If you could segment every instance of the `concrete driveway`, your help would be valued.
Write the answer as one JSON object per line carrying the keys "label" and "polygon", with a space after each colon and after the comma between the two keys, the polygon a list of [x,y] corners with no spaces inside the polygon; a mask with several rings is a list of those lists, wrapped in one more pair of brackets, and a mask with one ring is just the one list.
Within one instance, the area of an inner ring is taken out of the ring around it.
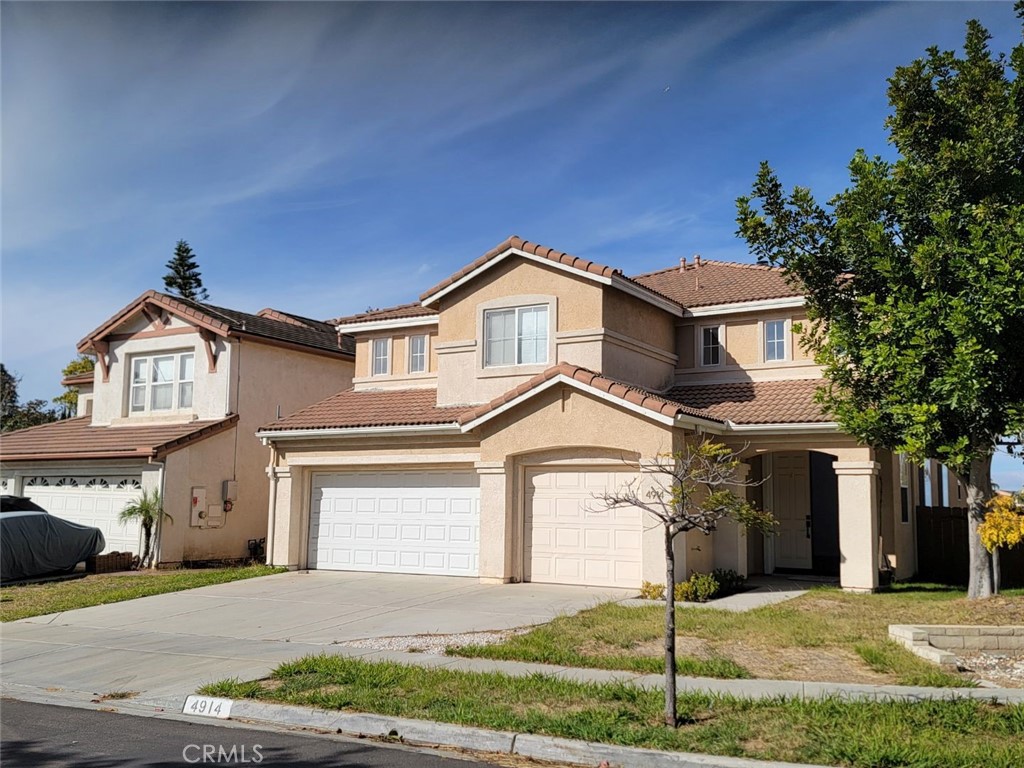
{"label": "concrete driveway", "polygon": [[97,694],[132,690],[152,696],[185,695],[206,682],[233,676],[248,678],[263,676],[280,662],[310,653],[335,652],[370,658],[387,658],[389,652],[340,648],[333,643],[367,638],[483,631],[543,623],[559,615],[573,613],[600,602],[630,597],[634,594],[623,590],[536,584],[486,585],[464,578],[316,571],[282,574],[5,623],[0,630],[0,676],[5,694],[17,696],[18,689],[59,689]]}

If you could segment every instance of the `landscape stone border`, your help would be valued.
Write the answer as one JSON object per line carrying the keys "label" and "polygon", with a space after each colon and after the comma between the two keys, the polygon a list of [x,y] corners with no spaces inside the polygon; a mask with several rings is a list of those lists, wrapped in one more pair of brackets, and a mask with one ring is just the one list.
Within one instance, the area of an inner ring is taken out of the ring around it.
{"label": "landscape stone border", "polygon": [[957,667],[957,656],[950,651],[1024,651],[1024,626],[946,625],[889,625],[889,637],[908,648],[911,652],[948,670],[955,671]]}

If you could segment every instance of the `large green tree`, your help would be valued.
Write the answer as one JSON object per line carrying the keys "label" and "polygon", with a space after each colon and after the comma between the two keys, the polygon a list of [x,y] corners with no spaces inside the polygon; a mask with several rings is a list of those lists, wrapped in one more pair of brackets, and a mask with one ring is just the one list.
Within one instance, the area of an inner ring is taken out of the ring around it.
{"label": "large green tree", "polygon": [[1024,431],[1024,64],[1024,44],[1016,45],[1009,57],[990,53],[988,32],[978,21],[969,21],[963,55],[930,47],[926,56],[896,70],[887,83],[891,113],[885,124],[898,156],[893,162],[858,150],[849,165],[850,186],[821,206],[806,187],[786,192],[767,163],[762,164],[751,195],[737,200],[739,233],[760,261],[783,266],[806,293],[810,329],[805,342],[822,365],[828,384],[818,396],[843,429],[870,445],[904,452],[916,460],[937,459],[959,475],[968,490],[970,540],[969,597],[985,597],[996,591],[992,560],[976,532],[992,494],[991,459],[1000,437]]}
{"label": "large green tree", "polygon": [[48,407],[47,401],[43,399],[35,399],[22,404],[19,399],[18,387],[21,379],[9,370],[0,362],[0,432],[9,432],[48,423],[58,419],[58,415],[54,409]]}
{"label": "large green tree", "polygon": [[173,256],[167,263],[166,267],[169,271],[163,278],[165,287],[169,292],[190,300],[202,302],[208,300],[209,296],[208,292],[203,285],[196,255],[185,240],[179,240],[176,244]]}

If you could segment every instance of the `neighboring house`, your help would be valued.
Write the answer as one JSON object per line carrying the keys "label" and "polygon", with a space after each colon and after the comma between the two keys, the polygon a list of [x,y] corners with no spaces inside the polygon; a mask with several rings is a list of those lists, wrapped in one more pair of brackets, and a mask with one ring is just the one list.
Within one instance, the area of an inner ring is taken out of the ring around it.
{"label": "neighboring house", "polygon": [[804,300],[776,268],[700,260],[637,276],[513,237],[427,291],[414,303],[336,320],[338,331],[356,338],[354,386],[260,429],[259,436],[271,447],[270,550],[273,563],[288,567],[463,575],[489,582],[530,581],[637,588],[643,580],[664,582],[662,531],[637,511],[595,512],[593,494],[629,481],[651,482],[621,460],[645,461],[707,435],[742,451],[750,478],[761,483],[744,491],[774,513],[780,523],[777,535],[747,534],[728,522],[709,538],[695,531],[678,540],[678,573],[722,567],[745,573],[797,572],[839,574],[844,588],[876,589],[884,557],[902,578],[915,572],[914,506],[922,498],[919,475],[891,453],[862,447],[823,416],[813,397],[822,373],[799,347],[795,324],[805,319]]}
{"label": "neighboring house", "polygon": [[253,434],[260,424],[318,400],[351,384],[354,361],[353,338],[339,334],[332,325],[269,309],[250,315],[148,290],[81,341],[77,351],[94,355],[98,363],[93,374],[63,380],[79,388],[79,417],[6,434],[0,438],[0,474],[4,492],[28,496],[57,516],[102,528],[108,549],[141,553],[138,525],[121,525],[117,519],[120,510],[144,488],[160,489],[171,521],[160,526],[156,563],[245,558],[249,540],[266,537],[268,451]]}

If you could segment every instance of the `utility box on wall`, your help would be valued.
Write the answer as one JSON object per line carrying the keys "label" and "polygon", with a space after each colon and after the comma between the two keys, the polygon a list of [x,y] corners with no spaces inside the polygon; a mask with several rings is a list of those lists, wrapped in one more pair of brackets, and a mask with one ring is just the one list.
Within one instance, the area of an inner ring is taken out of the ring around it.
{"label": "utility box on wall", "polygon": [[222,501],[233,501],[237,499],[238,487],[237,480],[225,480],[222,484]]}
{"label": "utility box on wall", "polygon": [[196,527],[200,527],[204,525],[204,519],[206,516],[207,502],[206,489],[203,487],[193,487],[191,490],[191,503],[190,526]]}

